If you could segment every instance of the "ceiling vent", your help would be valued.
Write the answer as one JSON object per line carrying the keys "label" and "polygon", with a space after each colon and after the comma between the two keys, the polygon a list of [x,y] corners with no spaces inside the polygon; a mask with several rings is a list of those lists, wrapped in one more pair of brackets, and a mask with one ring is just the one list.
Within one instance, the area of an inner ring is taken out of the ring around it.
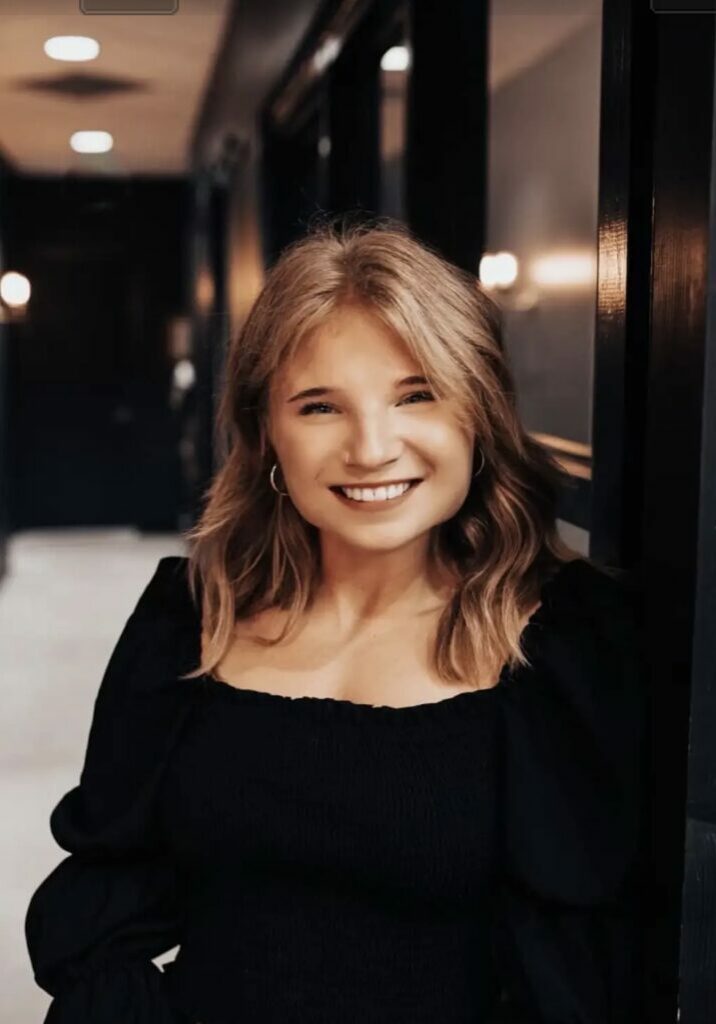
{"label": "ceiling vent", "polygon": [[104,75],[71,73],[52,76],[16,80],[16,86],[22,90],[52,93],[65,98],[79,100],[100,98],[127,92],[146,91],[147,87],[146,83],[132,79]]}

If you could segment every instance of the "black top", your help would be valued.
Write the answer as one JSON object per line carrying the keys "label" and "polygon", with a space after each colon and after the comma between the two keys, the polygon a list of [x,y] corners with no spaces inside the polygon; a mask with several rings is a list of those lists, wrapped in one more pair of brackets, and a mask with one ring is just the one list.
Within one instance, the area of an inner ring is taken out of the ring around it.
{"label": "black top", "polygon": [[[533,668],[503,671],[495,689],[470,691],[433,703],[393,709],[316,696],[296,698],[232,687],[209,676],[184,681],[177,676],[199,664],[201,621],[188,592],[186,559],[164,557],[125,626],[100,685],[81,780],[53,809],[49,827],[66,856],[41,884],[30,902],[24,927],[36,981],[54,997],[45,1024],[480,1024],[501,1020],[547,1024],[632,1024],[637,1018],[641,926],[636,881],[642,805],[646,691],[632,601],[621,584],[579,558],[543,585],[542,602],[522,635]],[[162,972],[151,960],[179,943],[178,958]]]}

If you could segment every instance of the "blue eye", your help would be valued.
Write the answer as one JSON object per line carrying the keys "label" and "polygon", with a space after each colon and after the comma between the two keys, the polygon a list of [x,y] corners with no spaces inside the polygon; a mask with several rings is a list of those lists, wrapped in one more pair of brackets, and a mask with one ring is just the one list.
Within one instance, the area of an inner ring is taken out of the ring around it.
{"label": "blue eye", "polygon": [[[300,408],[300,415],[309,415],[320,409],[331,409],[332,407],[328,403],[316,402],[311,402]],[[408,401],[408,399],[419,397],[422,398],[426,397],[430,401],[434,401],[434,397],[431,392],[427,391],[413,392],[402,401]],[[410,404],[415,404],[411,402]]]}

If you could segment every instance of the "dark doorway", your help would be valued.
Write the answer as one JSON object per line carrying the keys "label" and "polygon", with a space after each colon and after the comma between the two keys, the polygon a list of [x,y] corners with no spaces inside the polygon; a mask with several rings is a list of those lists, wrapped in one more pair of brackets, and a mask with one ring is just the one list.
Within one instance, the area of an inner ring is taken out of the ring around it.
{"label": "dark doorway", "polygon": [[10,249],[12,263],[30,279],[33,291],[24,320],[12,325],[8,357],[13,385],[9,403],[10,501],[12,528],[125,525],[162,529],[176,529],[178,493],[178,460],[174,421],[168,401],[171,367],[166,345],[169,320],[182,312],[184,267],[183,225],[185,184],[175,180],[136,183],[63,179],[17,179],[12,186]]}

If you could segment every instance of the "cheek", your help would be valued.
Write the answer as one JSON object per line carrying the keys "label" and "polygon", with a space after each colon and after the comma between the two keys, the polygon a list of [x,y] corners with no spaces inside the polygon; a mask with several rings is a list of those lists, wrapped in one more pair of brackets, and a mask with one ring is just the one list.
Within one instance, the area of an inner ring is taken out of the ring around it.
{"label": "cheek", "polygon": [[452,474],[468,473],[472,454],[472,443],[462,434],[453,429],[446,429],[439,435],[434,435],[431,444],[426,450],[438,472],[442,471]]}
{"label": "cheek", "polygon": [[[453,421],[443,421],[436,418],[422,423],[413,423],[403,436],[406,453],[415,454],[432,473],[441,476],[445,474],[452,476],[462,473],[468,478],[473,442]],[[282,463],[292,467],[296,474],[312,477],[329,459],[334,464],[336,443],[341,443],[333,432],[315,430],[310,437],[297,436],[297,431],[279,428],[275,432],[275,448]]]}
{"label": "cheek", "polygon": [[320,463],[324,446],[320,444],[320,440],[316,438],[307,441],[290,430],[286,430],[281,432],[277,439],[278,445],[277,450],[288,471],[300,475],[310,470],[311,466]]}

